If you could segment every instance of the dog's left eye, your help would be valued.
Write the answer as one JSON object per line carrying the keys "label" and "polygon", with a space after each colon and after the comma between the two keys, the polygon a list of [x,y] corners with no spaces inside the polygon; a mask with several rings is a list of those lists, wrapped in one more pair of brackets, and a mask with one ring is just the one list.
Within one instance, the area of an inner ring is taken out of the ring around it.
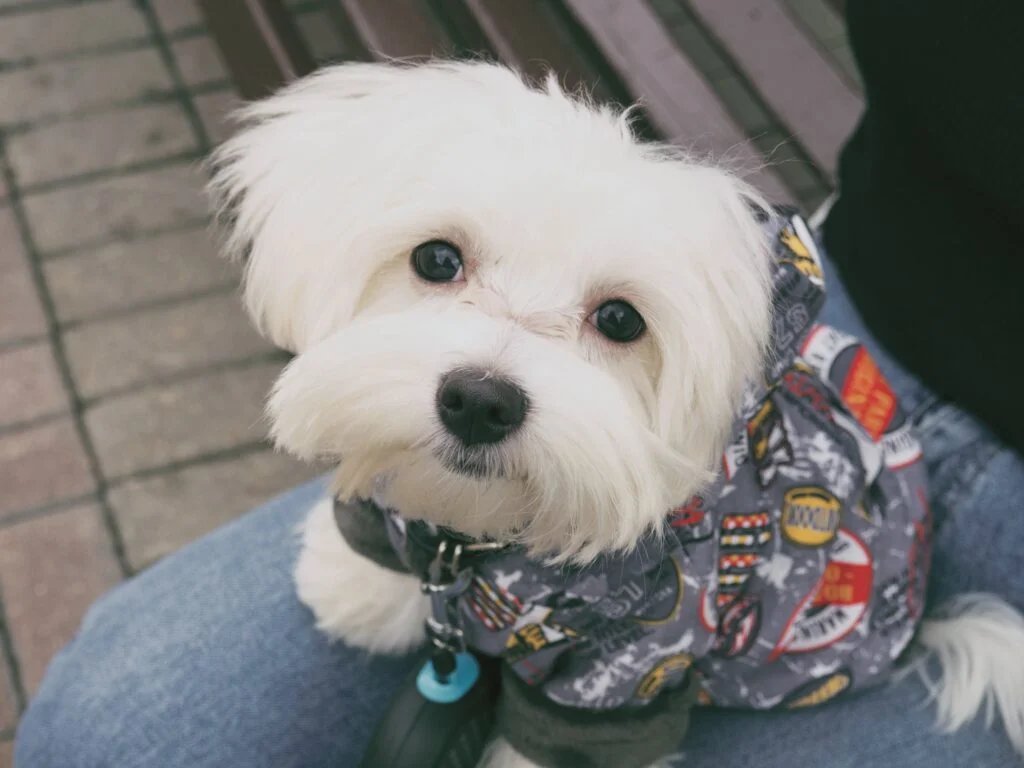
{"label": "dog's left eye", "polygon": [[452,282],[458,280],[462,277],[463,267],[462,256],[457,247],[446,241],[437,240],[424,243],[416,247],[412,254],[412,264],[418,275],[429,282]]}
{"label": "dog's left eye", "polygon": [[632,341],[638,338],[646,328],[645,323],[640,313],[631,305],[622,299],[616,299],[605,302],[590,316],[589,321],[604,335],[611,340],[623,343]]}

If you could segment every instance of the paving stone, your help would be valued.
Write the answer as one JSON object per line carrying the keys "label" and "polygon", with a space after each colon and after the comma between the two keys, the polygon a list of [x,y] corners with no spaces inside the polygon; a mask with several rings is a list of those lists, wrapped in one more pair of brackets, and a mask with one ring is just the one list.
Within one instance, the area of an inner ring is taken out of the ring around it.
{"label": "paving stone", "polygon": [[118,242],[93,251],[45,261],[43,265],[46,279],[59,320],[64,323],[78,321],[154,301],[186,296],[191,293],[237,285],[241,267],[218,256],[214,237],[206,226],[195,229],[127,242]]}
{"label": "paving stone", "polygon": [[52,351],[48,343],[42,343],[0,351],[0,426],[27,421],[66,410],[68,403]]}
{"label": "paving stone", "polygon": [[233,89],[229,89],[201,94],[194,96],[193,101],[212,145],[216,145],[228,138],[233,131],[233,127],[227,117],[231,112],[242,104],[242,100]]}
{"label": "paving stone", "polygon": [[87,324],[67,331],[64,337],[66,352],[77,390],[85,398],[92,398],[114,391],[154,381],[173,374],[201,369],[212,365],[243,360],[272,352],[274,348],[259,337],[246,316],[235,293],[230,292]]}
{"label": "paving stone", "polygon": [[22,680],[28,695],[34,693],[52,656],[73,637],[88,607],[101,595],[120,580],[120,571],[111,549],[109,537],[97,506],[89,504],[53,514],[29,519],[0,530],[0,587],[3,593],[5,610],[15,650],[20,663]]}
{"label": "paving stone", "polygon": [[6,433],[0,436],[0,515],[43,505],[66,498],[78,497],[93,492],[95,488],[81,443],[70,418],[64,418],[34,427]]}
{"label": "paving stone", "polygon": [[103,401],[86,412],[86,421],[106,476],[113,478],[253,442],[265,438],[267,430],[263,417],[263,402],[281,368],[280,364],[261,364],[215,373]]}
{"label": "paving stone", "polygon": [[26,213],[32,226],[38,248],[44,253],[74,247],[82,248],[114,238],[129,239],[146,231],[200,221],[207,216],[208,207],[202,191],[204,179],[195,164],[181,164],[158,170],[105,179],[27,196],[24,200]]}
{"label": "paving stone", "polygon": [[168,33],[203,25],[205,21],[202,13],[196,0],[150,0],[150,4],[157,16],[161,27]]}
{"label": "paving stone", "polygon": [[32,277],[30,266],[23,249],[21,239],[9,208],[0,208],[0,342],[46,334],[47,329],[46,320]]}
{"label": "paving stone", "polygon": [[210,35],[203,35],[172,43],[171,49],[185,84],[192,87],[228,80],[229,76],[220,54]]}
{"label": "paving stone", "polygon": [[44,117],[67,114],[75,111],[106,104],[130,101],[173,89],[173,84],[164,64],[155,50],[146,49],[109,54],[85,59],[54,61],[23,69],[15,69],[0,75],[0,124],[29,123]]}
{"label": "paving stone", "polygon": [[9,61],[18,61],[26,59],[38,59],[59,54],[91,49],[129,39],[146,39],[148,32],[144,18],[132,0],[107,0],[5,16],[0,27],[0,58]]}
{"label": "paving stone", "polygon": [[268,499],[315,476],[315,470],[281,454],[264,451],[230,460],[190,467],[169,473],[129,481],[111,490],[109,497],[121,531],[130,563],[134,569],[140,569],[237,517]]}
{"label": "paving stone", "polygon": [[18,183],[22,187],[100,170],[117,169],[144,161],[177,155],[196,148],[195,138],[181,104],[161,104],[113,111],[58,123],[10,137],[7,142],[7,154]]}
{"label": "paving stone", "polygon": [[295,23],[309,50],[314,59],[319,62],[325,62],[338,59],[341,55],[343,50],[343,45],[333,22],[326,11],[316,10],[310,12],[302,13],[295,18]]}

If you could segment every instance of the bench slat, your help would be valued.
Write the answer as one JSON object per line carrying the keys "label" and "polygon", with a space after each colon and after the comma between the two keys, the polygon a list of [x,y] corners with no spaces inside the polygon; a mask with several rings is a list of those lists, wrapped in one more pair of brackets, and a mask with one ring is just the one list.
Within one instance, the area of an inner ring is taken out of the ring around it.
{"label": "bench slat", "polygon": [[248,100],[259,99],[288,82],[314,70],[315,63],[293,23],[290,15],[279,0],[200,0],[208,27],[217,42],[226,64],[241,95]]}
{"label": "bench slat", "polygon": [[431,17],[425,3],[414,0],[340,0],[342,7],[367,50],[376,58],[395,58],[424,57],[444,54],[447,43],[437,25]]}
{"label": "bench slat", "polygon": [[785,9],[781,0],[690,0],[690,5],[711,33],[721,41],[736,63],[818,166],[830,176],[834,176],[839,150],[855,126],[862,108],[862,99],[832,67],[828,60],[803,33]]}
{"label": "bench slat", "polygon": [[443,27],[451,43],[451,55],[458,58],[497,60],[498,55],[474,14],[466,5],[465,0],[428,0],[429,6]]}
{"label": "bench slat", "polygon": [[562,39],[536,0],[466,0],[466,5],[474,15],[502,60],[522,71],[533,79],[540,79],[550,70],[557,72],[563,84],[572,89],[587,81],[584,64],[574,52],[569,41]]}
{"label": "bench slat", "polygon": [[566,0],[567,4],[602,49],[605,55],[638,97],[668,140],[733,164],[744,170],[751,170],[747,178],[774,202],[793,202],[793,195],[771,168],[764,166],[764,159],[732,119],[697,70],[679,49],[645,2],[610,0]]}

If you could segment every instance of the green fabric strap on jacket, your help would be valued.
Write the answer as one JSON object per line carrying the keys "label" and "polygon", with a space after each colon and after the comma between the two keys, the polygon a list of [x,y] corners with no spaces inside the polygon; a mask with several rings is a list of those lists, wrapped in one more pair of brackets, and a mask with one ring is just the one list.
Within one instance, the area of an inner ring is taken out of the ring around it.
{"label": "green fabric strap on jacket", "polygon": [[682,685],[674,689],[662,691],[652,703],[642,707],[623,707],[610,710],[588,710],[556,704],[539,691],[529,686],[506,666],[503,670],[502,694],[499,700],[496,729],[520,754],[542,766],[553,768],[646,768],[677,749],[688,729],[691,709],[695,705],[701,686],[701,677],[692,670]]}

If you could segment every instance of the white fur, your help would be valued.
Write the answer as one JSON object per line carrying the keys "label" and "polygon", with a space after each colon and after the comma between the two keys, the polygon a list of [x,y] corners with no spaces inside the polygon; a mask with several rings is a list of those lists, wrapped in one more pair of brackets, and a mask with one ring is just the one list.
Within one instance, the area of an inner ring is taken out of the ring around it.
{"label": "white fur", "polygon": [[[489,744],[485,753],[479,764],[478,768],[544,768],[518,753],[508,742],[499,737],[495,739]],[[666,756],[649,768],[673,768],[675,761],[672,756]]]}
{"label": "white fur", "polygon": [[[954,731],[972,720],[984,709],[987,725],[991,726],[998,712],[1008,736],[1019,753],[1024,754],[1024,618],[1014,608],[998,598],[985,593],[960,596],[947,606],[942,617],[924,621],[917,642],[927,653],[915,666],[935,700],[939,727],[948,732]],[[929,675],[927,662],[930,658],[936,660],[940,669],[940,677],[937,681]]]}
{"label": "white fur", "polygon": [[319,629],[332,637],[376,653],[406,653],[424,642],[424,622],[429,613],[429,601],[421,594],[419,582],[412,577],[383,568],[353,551],[341,535],[334,521],[332,500],[324,499],[315,506],[302,528],[303,548],[294,573],[299,599],[313,611]]}
{"label": "white fur", "polygon": [[[333,491],[343,498],[370,495],[414,518],[523,543],[536,554],[585,562],[604,551],[629,548],[710,478],[746,382],[761,369],[771,321],[768,247],[748,208],[763,202],[737,177],[667,147],[637,142],[626,115],[563,92],[554,78],[536,90],[507,68],[477,62],[420,66],[352,64],[326,69],[245,110],[244,129],[215,153],[211,186],[227,228],[229,251],[245,257],[245,302],[263,334],[297,354],[276,385],[268,406],[276,443],[300,457],[339,460]],[[351,551],[334,526],[329,501],[315,508],[304,530],[304,549],[295,574],[299,593],[325,632],[372,651],[401,652],[420,644],[427,603],[413,580],[371,564]],[[1020,616],[992,598],[971,598],[951,618],[926,622],[920,639],[944,667],[943,681],[934,686],[942,726],[957,728],[982,708],[999,711],[1015,744],[1024,751],[1024,625]],[[468,366],[512,378],[525,390],[531,403],[524,426],[485,457],[490,471],[482,479],[451,471],[443,459],[455,449],[435,414],[434,393],[446,372]],[[409,257],[416,245],[439,237],[454,242],[466,257],[463,281],[429,285],[414,274]],[[647,335],[632,344],[611,344],[587,322],[596,307],[613,297],[630,301],[647,320]],[[486,768],[534,768],[500,740],[490,749]]]}
{"label": "white fur", "polygon": [[493,740],[488,746],[477,768],[543,768],[520,754],[505,740],[499,737]]}

